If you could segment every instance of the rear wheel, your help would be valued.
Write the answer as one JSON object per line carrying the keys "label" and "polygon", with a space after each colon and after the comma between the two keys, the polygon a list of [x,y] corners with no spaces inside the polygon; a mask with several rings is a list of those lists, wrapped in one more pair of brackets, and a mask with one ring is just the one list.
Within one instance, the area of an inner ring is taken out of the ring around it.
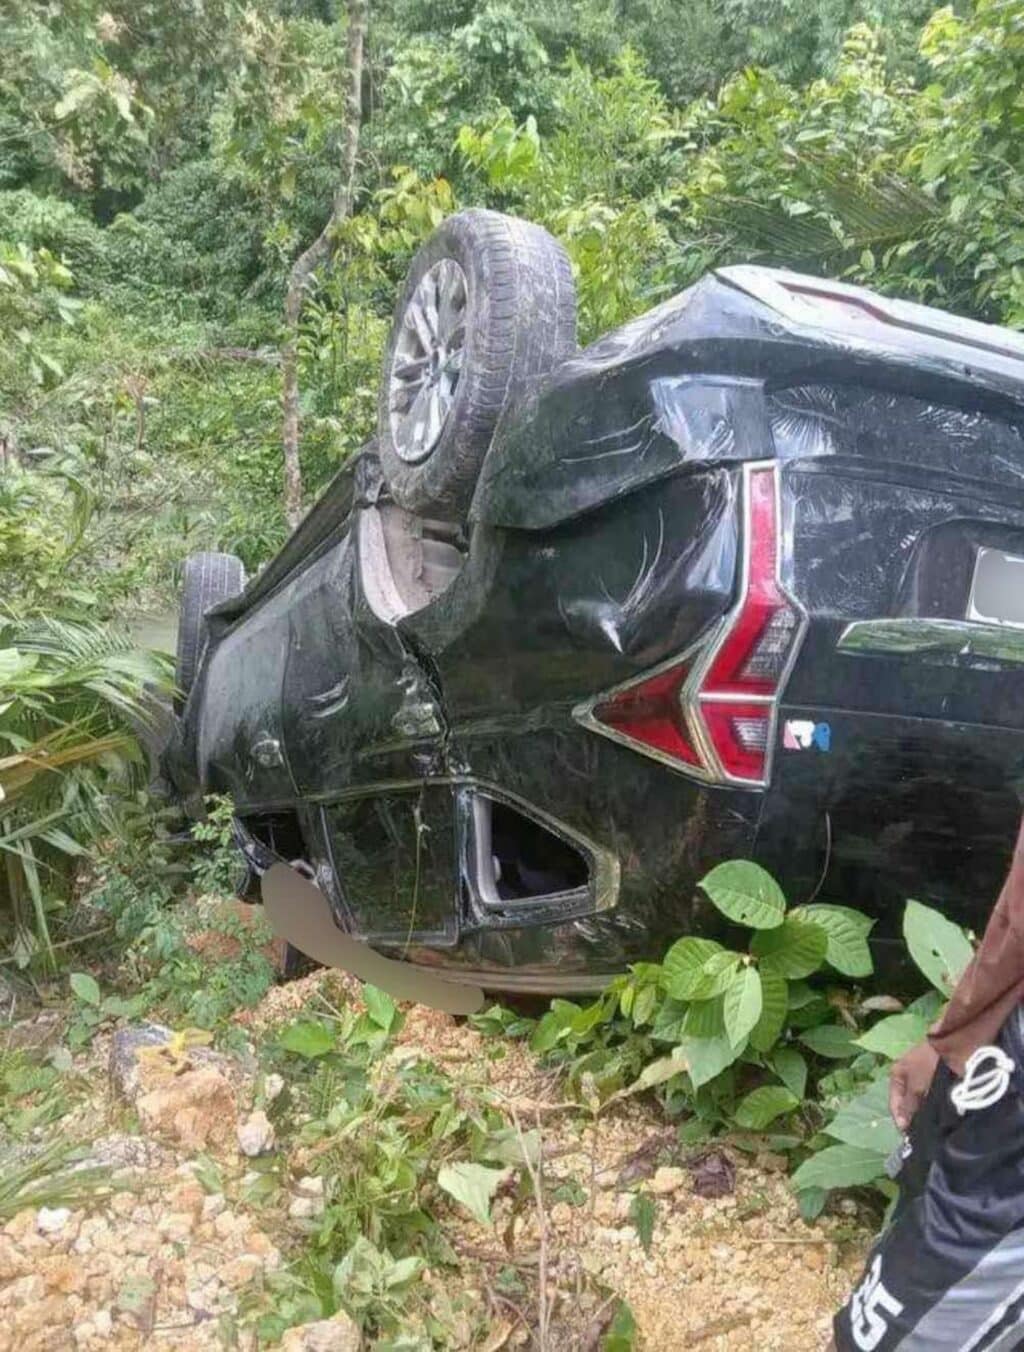
{"label": "rear wheel", "polygon": [[246,581],[245,569],[240,559],[230,554],[203,551],[190,556],[184,566],[177,642],[175,711],[181,712],[193,684],[206,637],[206,613],[214,606],[240,593],[244,588]]}
{"label": "rear wheel", "polygon": [[469,505],[482,462],[502,413],[575,349],[575,289],[568,258],[559,243],[539,226],[492,211],[473,209],[449,217],[417,253],[397,308],[384,367],[380,400],[378,445],[383,472],[396,502],[413,513],[461,521]]}

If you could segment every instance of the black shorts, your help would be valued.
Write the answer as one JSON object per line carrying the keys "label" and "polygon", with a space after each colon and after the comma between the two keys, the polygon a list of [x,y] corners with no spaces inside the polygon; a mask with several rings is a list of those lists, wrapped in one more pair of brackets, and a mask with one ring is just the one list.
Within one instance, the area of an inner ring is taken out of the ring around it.
{"label": "black shorts", "polygon": [[941,1063],[926,1101],[915,1117],[910,1132],[911,1151],[900,1174],[901,1193],[893,1221],[872,1250],[861,1282],[835,1320],[835,1341],[840,1352],[1005,1352],[1024,1347],[1024,1014],[1019,1007],[1004,1024],[998,1044],[1015,1064],[1005,1092],[993,1105],[960,1113],[949,1097],[958,1080]]}

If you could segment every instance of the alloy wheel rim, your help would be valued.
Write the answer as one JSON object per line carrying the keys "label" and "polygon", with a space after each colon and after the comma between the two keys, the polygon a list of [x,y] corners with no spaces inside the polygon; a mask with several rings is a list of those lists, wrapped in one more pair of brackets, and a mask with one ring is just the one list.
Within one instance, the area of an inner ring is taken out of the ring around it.
{"label": "alloy wheel rim", "polygon": [[454,403],[464,359],[468,289],[464,272],[454,259],[442,259],[431,267],[421,279],[404,311],[392,361],[388,394],[391,435],[396,452],[402,460],[412,464],[427,459],[439,442]]}

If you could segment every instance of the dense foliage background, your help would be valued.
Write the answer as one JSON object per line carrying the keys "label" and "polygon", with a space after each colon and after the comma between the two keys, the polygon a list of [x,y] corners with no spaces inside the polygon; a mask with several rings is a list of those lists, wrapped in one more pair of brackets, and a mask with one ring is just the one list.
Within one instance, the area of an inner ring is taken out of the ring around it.
{"label": "dense foliage background", "polygon": [[[313,493],[372,429],[378,361],[396,286],[414,247],[446,211],[481,202],[539,218],[569,247],[579,278],[584,342],[724,260],[759,258],[842,274],[1013,325],[1024,320],[1021,88],[1024,8],[1014,0],[981,0],[961,13],[907,0],[582,0],[553,7],[531,0],[384,0],[371,6],[356,210],[305,308],[302,348],[305,482]],[[342,129],[343,7],[335,0],[111,0],[3,0],[0,81],[0,439],[3,463],[0,551],[8,603],[98,607],[102,615],[168,600],[182,555],[201,545],[222,546],[255,567],[282,539],[278,347],[284,281],[290,262],[318,231],[329,211]]]}
{"label": "dense foliage background", "polygon": [[[345,6],[334,0],[0,0],[0,572],[0,860],[0,926],[15,913],[15,947],[23,959],[39,940],[47,908],[67,890],[52,861],[91,836],[111,785],[131,782],[121,731],[139,715],[141,683],[166,681],[166,670],[130,656],[116,625],[173,608],[182,558],[197,547],[226,548],[255,569],[283,540],[280,383],[282,304],[289,267],[328,220],[344,130]],[[373,431],[379,359],[397,286],[416,246],[449,210],[482,203],[539,219],[566,244],[578,276],[581,342],[647,308],[718,262],[757,259],[842,275],[1010,325],[1024,323],[1024,2],[980,0],[931,12],[922,0],[565,0],[379,0],[371,5],[354,212],[338,231],[332,260],[314,275],[301,324],[302,466],[308,498]]]}

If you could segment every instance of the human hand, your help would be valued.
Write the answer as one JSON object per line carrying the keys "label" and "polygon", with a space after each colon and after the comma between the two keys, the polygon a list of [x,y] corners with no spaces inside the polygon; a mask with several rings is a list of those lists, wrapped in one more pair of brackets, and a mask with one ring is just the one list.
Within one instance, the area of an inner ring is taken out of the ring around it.
{"label": "human hand", "polygon": [[889,1105],[892,1116],[898,1128],[905,1132],[909,1127],[914,1116],[927,1094],[938,1065],[939,1056],[926,1040],[906,1053],[893,1064],[890,1074]]}

